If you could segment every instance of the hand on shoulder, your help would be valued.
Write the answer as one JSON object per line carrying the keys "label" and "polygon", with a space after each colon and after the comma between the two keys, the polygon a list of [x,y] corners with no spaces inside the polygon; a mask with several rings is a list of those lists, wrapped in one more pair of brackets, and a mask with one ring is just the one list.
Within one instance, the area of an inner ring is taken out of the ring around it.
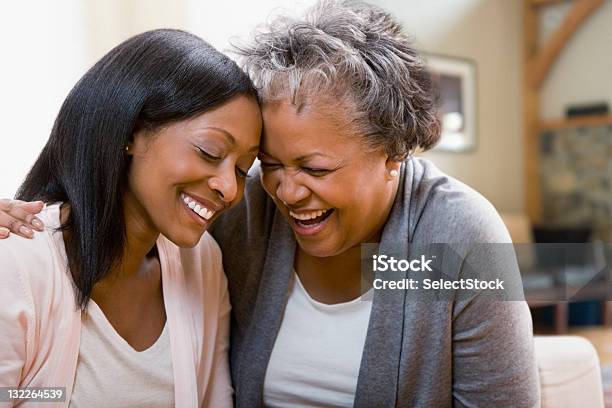
{"label": "hand on shoulder", "polygon": [[35,216],[45,207],[43,201],[25,202],[20,200],[0,199],[0,239],[4,239],[10,236],[11,233],[18,235],[25,238],[33,238],[35,231],[43,231],[44,225],[41,220]]}

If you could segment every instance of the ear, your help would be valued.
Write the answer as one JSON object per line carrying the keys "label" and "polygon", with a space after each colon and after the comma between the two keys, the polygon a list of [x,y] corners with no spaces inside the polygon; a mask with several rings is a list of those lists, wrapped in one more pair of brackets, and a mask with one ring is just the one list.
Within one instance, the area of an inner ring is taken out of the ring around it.
{"label": "ear", "polygon": [[125,154],[128,156],[133,156],[136,150],[140,150],[140,145],[146,140],[148,135],[143,128],[137,127],[129,138],[128,142],[124,148]]}
{"label": "ear", "polygon": [[127,156],[132,156],[134,150],[133,143],[131,140],[125,147],[124,149]]}
{"label": "ear", "polygon": [[394,160],[389,157],[387,157],[385,165],[387,173],[389,180],[391,180],[396,179],[399,175],[400,170],[401,166],[401,161]]}

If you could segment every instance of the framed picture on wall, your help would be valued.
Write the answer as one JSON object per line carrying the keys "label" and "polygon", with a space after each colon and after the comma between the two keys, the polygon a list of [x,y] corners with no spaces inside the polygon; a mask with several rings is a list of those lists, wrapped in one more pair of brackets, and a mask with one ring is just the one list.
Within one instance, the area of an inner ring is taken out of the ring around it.
{"label": "framed picture on wall", "polygon": [[442,126],[442,133],[440,141],[433,151],[466,152],[476,148],[477,120],[477,75],[475,62],[471,60],[434,54],[424,54],[429,68],[432,74],[434,85],[439,97],[439,113]]}

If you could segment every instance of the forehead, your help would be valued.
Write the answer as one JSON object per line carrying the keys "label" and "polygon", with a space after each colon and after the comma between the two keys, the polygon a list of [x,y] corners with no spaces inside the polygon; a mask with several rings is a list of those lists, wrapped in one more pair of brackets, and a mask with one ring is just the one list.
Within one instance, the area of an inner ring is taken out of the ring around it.
{"label": "forehead", "polygon": [[353,130],[345,124],[349,123],[344,111],[333,104],[307,104],[300,107],[294,105],[286,101],[281,102],[264,103],[262,107],[262,114],[264,122],[262,144],[264,151],[268,152],[279,150],[290,151],[296,154],[313,149],[327,149],[332,151],[341,150],[343,146],[357,141]]}
{"label": "forehead", "polygon": [[242,96],[238,96],[214,108],[204,112],[192,118],[177,122],[168,128],[172,131],[186,132],[184,134],[200,134],[205,131],[212,129],[230,135],[236,145],[248,145],[249,148],[254,144],[258,144],[260,135],[261,125],[261,116],[258,104],[253,97]]}

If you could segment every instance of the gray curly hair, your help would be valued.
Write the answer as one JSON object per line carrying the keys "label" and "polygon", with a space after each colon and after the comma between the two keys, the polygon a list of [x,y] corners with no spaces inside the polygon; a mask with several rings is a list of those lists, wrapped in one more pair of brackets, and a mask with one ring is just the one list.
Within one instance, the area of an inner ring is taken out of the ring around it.
{"label": "gray curly hair", "polygon": [[374,148],[383,147],[390,157],[397,160],[405,159],[417,148],[427,150],[436,144],[440,136],[440,125],[436,109],[436,99],[430,75],[423,60],[411,46],[411,42],[391,15],[376,7],[362,3],[340,0],[322,0],[312,7],[302,20],[281,16],[260,27],[252,43],[236,47],[236,51],[242,58],[242,63],[256,85],[262,103],[289,100],[300,109],[306,103],[344,103],[348,113],[344,119],[355,126],[355,130]]}

